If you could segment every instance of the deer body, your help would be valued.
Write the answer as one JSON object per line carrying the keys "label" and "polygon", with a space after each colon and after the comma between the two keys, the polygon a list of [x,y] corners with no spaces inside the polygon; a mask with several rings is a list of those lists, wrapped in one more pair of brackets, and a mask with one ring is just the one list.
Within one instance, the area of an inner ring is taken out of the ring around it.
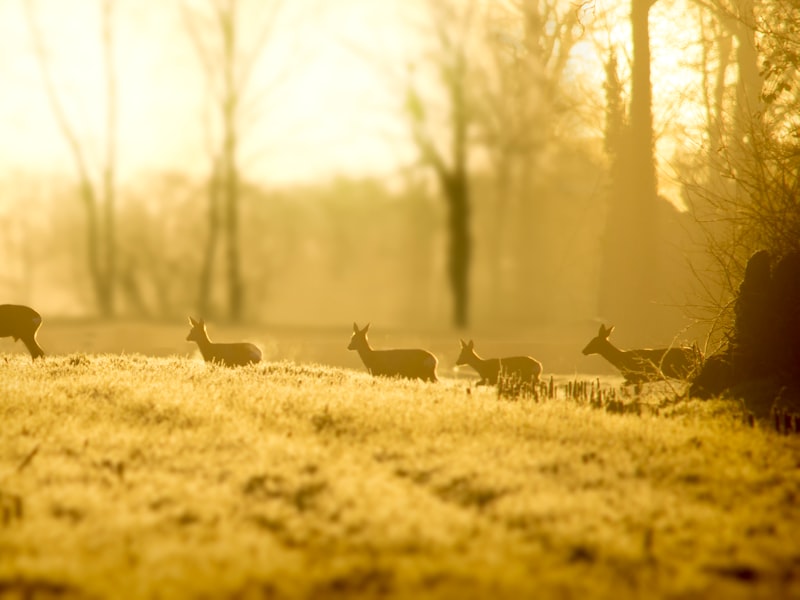
{"label": "deer body", "polygon": [[196,342],[205,362],[217,362],[229,367],[236,366],[242,366],[259,362],[261,358],[261,350],[252,343],[213,343],[209,339],[203,319],[198,320],[188,317],[192,328],[185,340]]}
{"label": "deer body", "polygon": [[348,349],[357,351],[367,370],[374,376],[401,377],[412,379],[421,379],[425,381],[437,382],[436,370],[438,363],[437,358],[431,353],[422,349],[403,349],[375,350],[371,347],[367,338],[368,324],[360,330],[355,322],[353,334]]}
{"label": "deer body", "polygon": [[622,350],[614,346],[608,339],[614,328],[601,325],[599,331],[598,336],[592,339],[583,350],[583,355],[599,354],[619,370],[627,382],[632,384],[658,380],[668,377],[685,380],[691,375],[702,356],[697,347],[679,347],[655,349],[646,349]]}
{"label": "deer body", "polygon": [[38,312],[27,306],[22,305],[4,304],[0,306],[0,337],[13,337],[14,341],[22,340],[29,352],[33,360],[44,355],[44,351],[38,344],[36,337],[39,328],[42,322],[42,318]]}
{"label": "deer body", "polygon": [[517,356],[501,358],[482,359],[474,350],[474,343],[472,339],[467,343],[461,340],[461,352],[455,364],[460,365],[470,365],[482,378],[476,385],[496,385],[501,374],[506,377],[518,378],[522,383],[533,384],[537,383],[542,370],[542,364],[538,361],[529,356]]}

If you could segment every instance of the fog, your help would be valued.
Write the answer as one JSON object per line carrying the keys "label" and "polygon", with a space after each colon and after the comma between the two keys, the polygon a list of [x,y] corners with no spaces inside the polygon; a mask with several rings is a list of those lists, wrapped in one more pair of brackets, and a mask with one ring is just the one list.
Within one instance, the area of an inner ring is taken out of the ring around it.
{"label": "fog", "polygon": [[[650,12],[649,55],[636,54],[630,40],[638,24],[627,5],[547,3],[547,11],[530,3],[425,1],[411,2],[248,2],[243,0],[176,2],[27,1],[0,5],[3,148],[0,157],[1,300],[34,306],[47,318],[114,318],[180,322],[191,314],[226,323],[308,327],[349,326],[355,319],[399,330],[448,330],[559,336],[559,331],[592,335],[600,323],[613,323],[630,342],[665,343],[687,338],[698,288],[719,300],[723,288],[697,277],[706,266],[706,230],[698,222],[686,174],[709,171],[710,118],[737,99],[735,81],[714,96],[706,82],[716,66],[701,50],[705,22],[685,12],[681,26],[670,24],[683,2],[660,3]],[[708,111],[711,95],[720,105]]]}

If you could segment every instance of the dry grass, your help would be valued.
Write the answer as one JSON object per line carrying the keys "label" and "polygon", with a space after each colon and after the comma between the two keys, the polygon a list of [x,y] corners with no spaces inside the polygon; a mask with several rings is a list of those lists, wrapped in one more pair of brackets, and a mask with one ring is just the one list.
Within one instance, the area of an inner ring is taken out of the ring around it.
{"label": "dry grass", "polygon": [[16,354],[0,361],[0,597],[205,598],[523,598],[800,597],[800,440],[746,425],[734,403],[685,401],[656,413],[612,414],[572,400],[499,400],[494,391],[451,380],[436,384],[372,379],[358,371],[274,362],[233,370],[183,358],[71,354],[35,362]]}

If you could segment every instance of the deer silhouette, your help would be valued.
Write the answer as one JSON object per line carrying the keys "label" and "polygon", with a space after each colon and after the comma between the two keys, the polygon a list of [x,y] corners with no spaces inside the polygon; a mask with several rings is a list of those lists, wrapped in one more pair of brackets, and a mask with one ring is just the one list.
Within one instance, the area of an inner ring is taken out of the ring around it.
{"label": "deer silhouette", "polygon": [[189,316],[189,321],[192,328],[187,336],[186,340],[196,342],[205,361],[219,363],[229,367],[242,366],[259,362],[261,358],[261,350],[252,343],[212,343],[208,336],[205,323],[203,319],[196,320]]}
{"label": "deer silhouette", "polygon": [[32,308],[23,305],[3,304],[0,308],[0,337],[13,337],[14,341],[22,340],[33,360],[44,355],[44,351],[39,345],[36,339],[37,332],[42,322],[42,316]]}
{"label": "deer silhouette", "polygon": [[470,365],[482,378],[476,385],[496,385],[500,375],[516,378],[522,383],[531,384],[536,384],[542,371],[542,364],[538,361],[529,356],[515,356],[511,357],[483,359],[474,351],[474,341],[465,342],[460,339],[461,349],[456,365]]}
{"label": "deer silhouette", "polygon": [[354,321],[353,326],[353,333],[347,349],[356,350],[368,371],[374,376],[403,377],[411,379],[418,378],[426,381],[437,382],[436,369],[439,361],[431,352],[421,349],[397,349],[375,350],[370,346],[367,335],[370,325],[369,323],[361,330]]}
{"label": "deer silhouette", "polygon": [[622,350],[614,346],[608,339],[614,328],[601,325],[597,336],[590,341],[582,351],[584,355],[599,354],[619,370],[628,384],[634,384],[663,379],[667,377],[685,380],[689,378],[703,357],[697,346],[689,347],[677,347],[654,349],[644,349]]}

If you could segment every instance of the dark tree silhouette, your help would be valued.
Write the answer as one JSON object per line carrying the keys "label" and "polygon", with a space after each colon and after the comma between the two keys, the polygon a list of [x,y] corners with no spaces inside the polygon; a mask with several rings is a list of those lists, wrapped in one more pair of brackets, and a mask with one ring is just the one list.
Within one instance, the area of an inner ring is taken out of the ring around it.
{"label": "dark tree silhouette", "polygon": [[446,128],[449,138],[442,151],[435,142],[424,104],[413,83],[408,86],[406,108],[411,122],[413,137],[418,148],[422,162],[434,170],[447,208],[447,224],[448,238],[447,261],[448,279],[453,301],[453,322],[456,327],[466,327],[469,321],[470,275],[472,244],[470,229],[470,186],[468,174],[470,143],[468,132],[475,119],[468,97],[469,79],[467,44],[473,9],[471,4],[462,14],[445,0],[432,2],[435,36],[439,45],[434,57],[438,64],[438,69],[447,104]]}
{"label": "dark tree silhouette", "polygon": [[654,302],[659,271],[658,257],[657,184],[655,169],[650,68],[649,11],[654,2],[650,0],[631,0],[631,19],[633,43],[633,55],[630,110],[626,120],[620,113],[620,87],[616,75],[615,63],[611,61],[608,66],[607,96],[610,104],[607,115],[611,120],[607,124],[607,144],[613,160],[608,215],[603,237],[603,256],[600,286],[600,311],[605,318],[633,326],[641,333],[652,331],[657,324],[650,309]]}

